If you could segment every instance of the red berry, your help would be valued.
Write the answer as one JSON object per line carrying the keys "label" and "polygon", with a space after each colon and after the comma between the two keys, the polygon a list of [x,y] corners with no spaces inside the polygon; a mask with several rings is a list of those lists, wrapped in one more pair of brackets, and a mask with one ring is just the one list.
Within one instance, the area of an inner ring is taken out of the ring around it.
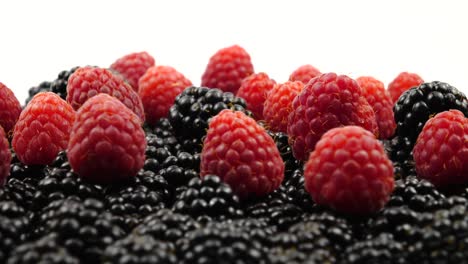
{"label": "red berry", "polygon": [[211,88],[218,88],[226,92],[236,93],[240,86],[243,79],[255,72],[251,60],[250,56],[241,46],[236,45],[225,48],[221,49],[214,54],[210,59],[206,68],[202,76],[202,85]]}
{"label": "red berry", "polygon": [[139,80],[141,76],[145,73],[148,68],[155,65],[155,60],[151,55],[146,52],[135,52],[137,53],[132,53],[124,56],[116,60],[110,67],[113,71],[114,70],[119,73],[125,78],[135,91],[138,91],[139,86],[138,85]]}
{"label": "red berry", "polygon": [[295,98],[292,105],[292,110],[288,118],[288,133],[290,146],[292,147],[294,158],[301,160],[307,160],[309,154],[314,148],[316,143],[324,133],[333,128],[341,126],[352,125],[358,125],[370,131],[377,136],[378,130],[374,111],[367,101],[363,96],[362,91],[356,81],[344,75],[338,75],[334,73],[327,73],[315,78],[311,80]]}
{"label": "red berry", "polygon": [[263,108],[264,102],[266,98],[267,93],[273,88],[276,83],[272,78],[271,80],[266,73],[256,73],[258,74],[253,74],[247,77],[243,80],[239,89],[237,92],[237,96],[242,98],[246,101],[247,105],[247,109],[251,111],[255,119],[259,120],[263,120]]}
{"label": "red berry", "polygon": [[67,154],[72,169],[81,177],[91,182],[100,183],[112,183],[119,182],[136,175],[143,166],[145,158],[146,141],[144,132],[140,124],[140,119],[130,110],[117,99],[106,94],[100,94],[88,99],[77,112],[76,120],[71,131],[70,139],[67,150]]}
{"label": "red berry", "polygon": [[464,184],[468,183],[468,119],[459,110],[452,110],[439,113],[427,121],[417,139],[413,152],[416,170],[418,176],[428,180],[437,186],[445,186],[453,184]]}
{"label": "red berry", "polygon": [[211,119],[202,151],[201,156],[201,177],[211,174],[217,175],[232,188],[239,197],[244,198],[251,196],[264,196],[271,192],[279,187],[284,177],[284,164],[274,141],[267,133],[264,128],[257,124],[255,120],[238,111],[234,111],[225,109]]}
{"label": "red berry", "polygon": [[379,128],[379,138],[383,139],[387,139],[393,136],[396,126],[393,109],[393,103],[387,90],[386,91],[382,82],[372,77],[360,77],[356,80],[362,89],[364,96],[369,104],[371,105],[374,111],[376,116],[376,120]]}
{"label": "red berry", "polygon": [[6,134],[7,134],[13,129],[16,122],[22,110],[21,106],[14,94],[7,86],[0,82],[0,126],[2,126]]}
{"label": "red berry", "polygon": [[293,71],[289,77],[289,81],[299,81],[305,84],[307,84],[310,80],[311,79],[321,75],[321,73],[318,69],[313,66],[309,64],[307,64],[301,66],[294,71]]}
{"label": "red berry", "polygon": [[67,101],[76,111],[90,98],[100,93],[108,94],[118,99],[136,114],[141,119],[142,124],[144,120],[144,112],[142,102],[138,95],[129,84],[124,81],[120,76],[114,74],[107,69],[92,67],[84,67],[76,70],[69,78],[67,88]]}
{"label": "red berry", "polygon": [[56,157],[59,151],[66,149],[68,142],[72,125],[75,119],[75,112],[70,105],[56,94],[51,92],[43,92],[36,94],[21,113],[14,129],[12,143],[13,148],[19,160],[25,164],[30,165],[44,165],[51,164]]}
{"label": "red berry", "polygon": [[393,166],[386,154],[382,145],[371,132],[357,126],[347,126],[328,130],[317,143],[316,148],[311,154],[304,168],[305,187],[317,204],[326,205],[340,212],[360,215],[372,213],[382,209],[389,199],[394,187]]}
{"label": "red berry", "polygon": [[0,187],[4,186],[5,183],[10,173],[11,153],[9,146],[9,143],[7,139],[4,131],[2,127],[0,125]]}
{"label": "red berry", "polygon": [[387,88],[391,97],[393,104],[397,101],[401,94],[410,88],[418,86],[424,82],[422,78],[418,75],[414,73],[402,72],[392,81],[392,82],[388,84],[388,88]]}
{"label": "red berry", "polygon": [[141,78],[139,82],[139,95],[142,101],[145,111],[146,119],[147,123],[153,125],[161,118],[167,116],[170,108],[174,103],[176,96],[182,92],[186,88],[192,85],[191,81],[187,79],[184,75],[180,73],[170,66],[153,66],[147,70],[147,71]]}
{"label": "red berry", "polygon": [[267,123],[270,130],[277,132],[287,132],[288,117],[292,109],[292,103],[294,99],[302,90],[304,86],[303,82],[298,81],[292,82],[289,81],[282,84],[276,85],[273,89],[268,92],[267,97],[264,104],[263,114],[264,118]]}

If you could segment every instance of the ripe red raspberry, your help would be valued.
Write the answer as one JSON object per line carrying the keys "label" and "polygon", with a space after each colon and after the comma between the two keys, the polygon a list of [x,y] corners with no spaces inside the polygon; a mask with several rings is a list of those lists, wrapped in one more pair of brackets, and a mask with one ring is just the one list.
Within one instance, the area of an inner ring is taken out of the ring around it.
{"label": "ripe red raspberry", "polygon": [[68,142],[71,129],[75,119],[75,112],[71,106],[57,94],[50,92],[43,92],[35,95],[25,108],[21,113],[14,129],[12,143],[13,148],[19,160],[25,164],[32,165],[44,165],[51,164],[56,157],[59,151],[66,149]]}
{"label": "ripe red raspberry", "polygon": [[273,89],[269,91],[266,99],[264,105],[263,114],[264,118],[267,123],[270,130],[277,132],[287,132],[288,117],[292,109],[292,103],[294,99],[302,90],[304,86],[303,82],[297,81],[291,82],[289,81],[282,84],[276,85]]}
{"label": "ripe red raspberry", "polygon": [[5,183],[10,173],[11,153],[9,146],[9,143],[7,139],[4,131],[2,127],[0,125],[0,187],[4,186]]}
{"label": "ripe red raspberry", "polygon": [[375,212],[383,208],[392,193],[394,186],[393,167],[392,163],[385,153],[383,146],[372,133],[358,126],[346,126],[332,129],[325,133],[317,143],[316,148],[311,154],[304,168],[305,187],[317,204],[326,205],[340,212],[361,215]]}
{"label": "ripe red raspberry", "polygon": [[201,85],[211,88],[218,88],[226,92],[236,93],[240,86],[243,79],[255,72],[251,60],[250,55],[241,47],[237,45],[233,46],[227,47],[219,50],[211,57],[205,70],[202,76],[202,81]]}
{"label": "ripe red raspberry", "polygon": [[110,67],[113,71],[114,70],[119,73],[125,78],[135,91],[138,91],[138,83],[140,78],[146,71],[150,67],[155,65],[155,60],[151,55],[146,52],[135,52],[137,53],[132,53],[124,56],[116,60]]}
{"label": "ripe red raspberry", "polygon": [[307,64],[301,66],[294,71],[293,71],[289,77],[289,81],[300,81],[305,84],[307,84],[310,80],[311,79],[321,75],[321,73],[318,69],[313,66],[309,64]]}
{"label": "ripe red raspberry", "polygon": [[388,84],[388,88],[387,88],[391,97],[393,105],[396,101],[397,101],[401,94],[410,88],[418,86],[424,82],[422,78],[418,75],[414,73],[402,72],[393,80],[393,81]]}
{"label": "ripe red raspberry", "polygon": [[316,143],[324,133],[332,128],[349,125],[358,125],[370,131],[377,136],[378,128],[376,121],[375,114],[372,108],[363,96],[362,91],[356,81],[344,75],[338,75],[334,73],[327,73],[315,78],[311,80],[295,98],[292,105],[292,110],[288,118],[288,133],[290,146],[292,147],[294,158],[301,160],[307,160],[309,154],[314,148]]}
{"label": "ripe red raspberry", "polygon": [[22,110],[21,106],[14,94],[7,86],[0,82],[0,126],[2,126],[4,130],[7,135],[13,129],[16,122]]}
{"label": "ripe red raspberry", "polygon": [[170,108],[174,103],[176,96],[182,92],[186,88],[192,85],[191,81],[189,80],[182,74],[170,66],[153,66],[147,70],[147,71],[141,78],[139,82],[139,95],[142,101],[144,107],[147,123],[153,125],[161,118],[167,116]]}
{"label": "ripe red raspberry", "polygon": [[201,156],[201,177],[211,174],[217,175],[232,188],[239,197],[244,198],[251,196],[264,196],[271,192],[279,187],[284,177],[284,164],[274,141],[261,126],[257,124],[255,120],[247,116],[242,112],[225,109],[211,119],[202,151]]}
{"label": "ripe red raspberry", "polygon": [[266,98],[267,93],[275,86],[276,82],[272,79],[265,73],[256,73],[258,74],[253,74],[247,77],[243,80],[239,89],[237,92],[237,96],[242,98],[246,101],[247,105],[247,109],[252,112],[253,116],[256,120],[263,120],[263,108],[264,102]]}
{"label": "ripe red raspberry", "polygon": [[364,96],[369,104],[371,105],[375,113],[378,126],[379,130],[379,138],[383,139],[387,139],[393,136],[396,126],[393,109],[393,103],[387,90],[386,91],[382,82],[372,77],[360,77],[356,80],[362,89]]}
{"label": "ripe red raspberry", "polygon": [[468,119],[458,110],[450,110],[438,114],[427,121],[417,139],[413,152],[416,170],[418,176],[428,180],[437,186],[445,186],[453,184],[464,184],[468,183]]}
{"label": "ripe red raspberry", "polygon": [[67,150],[67,153],[71,167],[81,177],[91,182],[100,183],[113,183],[125,180],[136,175],[143,166],[145,158],[146,141],[144,132],[140,124],[139,118],[130,110],[117,99],[106,94],[100,94],[88,99],[77,112],[76,120],[71,131],[70,139]]}
{"label": "ripe red raspberry", "polygon": [[67,102],[77,111],[85,101],[94,96],[100,93],[106,93],[118,99],[136,114],[141,119],[142,124],[144,120],[144,112],[142,102],[138,95],[129,84],[124,81],[120,76],[113,74],[107,69],[92,67],[84,67],[76,70],[69,78],[67,88]]}

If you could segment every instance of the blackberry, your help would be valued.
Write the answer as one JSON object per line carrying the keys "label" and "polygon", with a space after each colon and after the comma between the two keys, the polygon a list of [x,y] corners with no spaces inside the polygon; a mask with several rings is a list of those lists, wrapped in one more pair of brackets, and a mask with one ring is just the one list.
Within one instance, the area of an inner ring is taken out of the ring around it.
{"label": "blackberry", "polygon": [[291,147],[289,146],[287,134],[282,132],[274,132],[267,130],[267,132],[274,140],[282,158],[284,163],[285,163],[285,175],[287,175],[291,172],[302,167],[302,163],[294,158]]}
{"label": "blackberry", "polygon": [[167,118],[161,118],[152,129],[148,129],[147,134],[146,132],[147,138],[147,145],[158,147],[164,147],[174,155],[181,151],[183,147],[176,137],[174,130],[171,125]]}
{"label": "blackberry", "polygon": [[21,243],[25,241],[29,238],[28,233],[30,225],[30,218],[24,208],[18,205],[12,201],[0,201],[0,263],[5,263],[9,255],[14,248]]}
{"label": "blackberry", "polygon": [[[199,173],[196,170],[192,169],[187,169],[183,167],[176,165],[169,165],[168,167],[162,168],[159,172],[159,173],[163,178],[167,180],[170,185],[174,188],[175,188],[188,184],[190,180],[194,179],[199,177]],[[172,159],[174,160],[169,162],[172,162],[177,163],[177,159]]]}
{"label": "blackberry", "polygon": [[412,88],[404,92],[399,98],[394,107],[394,114],[397,125],[396,135],[401,138],[407,138],[412,147],[427,120],[434,115],[440,112],[452,109],[456,109],[459,110],[468,116],[468,102],[466,96],[456,88],[444,82],[435,81],[428,83],[424,83],[417,87]]}
{"label": "blackberry", "polygon": [[44,166],[30,165],[26,165],[20,162],[17,158],[15,152],[12,155],[12,161],[10,167],[10,174],[9,178],[11,179],[13,178],[17,179],[34,187],[36,187],[39,181],[45,177]]}
{"label": "blackberry", "polygon": [[183,189],[176,199],[174,206],[174,211],[190,215],[195,218],[206,215],[213,218],[236,218],[242,216],[243,213],[240,208],[239,198],[233,192],[229,185],[223,183],[219,177],[215,175],[207,175],[202,178],[194,178],[189,182],[187,187],[181,187]]}
{"label": "blackberry", "polygon": [[356,242],[348,247],[345,251],[343,255],[342,263],[346,263],[353,264],[351,263],[374,264],[372,263],[393,264],[406,263],[406,250],[403,244],[395,240],[391,234],[386,233],[382,233],[375,237],[370,237],[363,241]]}
{"label": "blackberry", "polygon": [[31,87],[28,92],[29,95],[25,102],[26,106],[27,105],[34,95],[35,95],[40,92],[45,92],[50,91],[50,87],[52,83],[53,82],[45,81],[43,82],[42,82],[37,86]]}
{"label": "blackberry", "polygon": [[133,263],[146,264],[158,263],[165,264],[177,263],[177,259],[175,253],[175,246],[170,242],[159,241],[150,236],[143,236],[131,235],[119,240],[108,246],[104,253],[103,262],[105,264]]}
{"label": "blackberry", "polygon": [[57,155],[57,156],[49,167],[57,168],[62,169],[71,170],[71,167],[69,163],[66,151],[62,150]]}
{"label": "blackberry", "polygon": [[169,120],[177,137],[184,139],[197,139],[196,143],[191,141],[190,147],[192,152],[200,152],[203,140],[201,139],[205,136],[208,126],[208,120],[224,109],[231,109],[240,111],[247,113],[246,103],[244,99],[235,96],[229,92],[224,92],[219,89],[203,87],[189,87],[176,97],[174,105],[170,108],[169,115]]}
{"label": "blackberry", "polygon": [[67,249],[63,247],[58,243],[56,234],[51,234],[38,239],[38,240],[26,243],[19,246],[13,250],[8,260],[7,264],[80,264],[79,260],[70,254]]}
{"label": "blackberry", "polygon": [[0,188],[0,201],[10,200],[15,202],[19,205],[26,209],[28,209],[31,207],[34,194],[35,194],[36,188],[28,182],[24,182],[15,178],[10,178],[7,182],[3,188]]}
{"label": "blackberry", "polygon": [[288,197],[290,202],[292,202],[303,210],[309,212],[313,209],[313,205],[315,204],[310,195],[305,189],[304,184],[304,178],[302,169],[297,169],[285,175],[285,179],[280,187],[280,191],[284,192]]}

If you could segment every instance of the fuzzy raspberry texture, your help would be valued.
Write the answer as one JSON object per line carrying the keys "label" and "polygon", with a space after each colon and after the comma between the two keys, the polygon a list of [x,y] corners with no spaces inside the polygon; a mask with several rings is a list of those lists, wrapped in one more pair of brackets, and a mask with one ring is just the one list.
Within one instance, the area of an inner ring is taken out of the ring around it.
{"label": "fuzzy raspberry texture", "polygon": [[303,83],[303,84],[307,84],[311,79],[321,75],[321,73],[318,69],[313,66],[309,64],[307,64],[301,66],[294,71],[293,71],[289,77],[289,81],[299,81]]}
{"label": "fuzzy raspberry texture", "polygon": [[7,86],[0,82],[0,124],[7,135],[13,129],[16,122],[17,121],[22,110],[21,106],[14,94]]}
{"label": "fuzzy raspberry texture", "polygon": [[424,81],[418,74],[406,72],[401,72],[393,81],[389,83],[387,89],[391,97],[393,104],[397,101],[401,94],[407,90],[413,87],[416,87],[423,83]]}
{"label": "fuzzy raspberry texture", "polygon": [[2,127],[0,125],[0,187],[4,186],[5,183],[10,173],[10,168],[11,160],[12,158],[8,140],[7,141],[6,135]]}
{"label": "fuzzy raspberry texture", "polygon": [[263,114],[264,104],[268,92],[275,86],[276,82],[272,79],[265,73],[262,72],[253,74],[247,77],[243,80],[239,89],[237,92],[237,96],[242,98],[246,101],[247,105],[247,109],[252,112],[253,116],[256,120],[263,120],[264,118]]}
{"label": "fuzzy raspberry texture", "polygon": [[153,125],[162,117],[167,117],[170,108],[174,103],[176,96],[182,92],[186,88],[192,85],[191,81],[182,74],[172,67],[168,66],[153,66],[147,70],[147,71],[141,78],[139,82],[139,95],[142,101],[145,111],[146,121],[148,124]]}
{"label": "fuzzy raspberry texture", "polygon": [[147,69],[155,65],[155,61],[153,57],[149,53],[145,52],[134,52],[136,53],[131,53],[124,56],[116,60],[110,67],[113,70],[121,74],[125,78],[135,91],[138,91],[138,83],[141,76],[145,73]]}
{"label": "fuzzy raspberry texture", "polygon": [[209,127],[201,154],[201,164],[200,173],[201,177],[211,174],[216,174],[233,189],[236,194],[241,198],[265,196],[279,187],[284,177],[284,164],[274,140],[269,136],[264,128],[257,124],[255,120],[249,117],[242,112],[225,109],[210,120]]}
{"label": "fuzzy raspberry texture", "polygon": [[357,215],[365,215],[382,209],[388,200],[394,188],[393,166],[391,161],[387,156],[382,145],[371,132],[357,126],[346,126],[332,129],[323,135],[317,144],[315,149],[311,154],[304,168],[305,189],[310,193],[313,199],[317,204],[329,206],[340,212]]}
{"label": "fuzzy raspberry texture", "polygon": [[374,111],[363,95],[362,90],[356,81],[345,75],[338,75],[334,73],[327,73],[311,80],[295,98],[292,104],[292,110],[288,118],[288,124],[287,133],[289,137],[289,143],[292,148],[294,157],[299,160],[307,160],[309,153],[314,150],[316,143],[324,133],[333,128],[342,126],[353,125],[360,126],[370,131],[375,135],[378,135],[378,128]]}
{"label": "fuzzy raspberry texture", "polygon": [[71,106],[57,94],[50,92],[43,92],[35,95],[25,108],[21,113],[14,129],[12,143],[13,148],[19,160],[25,164],[30,165],[44,165],[51,164],[60,151],[66,149],[69,139],[71,129],[75,119],[75,112]]}
{"label": "fuzzy raspberry texture", "polygon": [[223,48],[218,51],[210,58],[205,71],[202,76],[202,81],[201,85],[210,88],[218,88],[226,92],[230,92],[236,94],[244,78],[254,73],[254,68],[250,56],[245,49],[238,45],[234,45],[229,47]]}
{"label": "fuzzy raspberry texture", "polygon": [[268,92],[267,97],[264,103],[263,115],[268,127],[271,131],[287,133],[288,117],[292,109],[292,103],[295,97],[301,92],[304,87],[303,83],[299,81],[295,81],[293,82],[289,81],[282,84],[276,85],[273,89]]}
{"label": "fuzzy raspberry texture", "polygon": [[394,116],[393,107],[393,103],[389,94],[385,89],[384,84],[380,81],[372,77],[364,76],[356,79],[356,80],[360,86],[367,101],[372,107],[375,113],[378,126],[379,130],[379,139],[388,139],[394,135],[396,127]]}
{"label": "fuzzy raspberry texture", "polygon": [[413,152],[416,170],[419,177],[426,179],[437,186],[445,186],[455,184],[464,184],[468,183],[468,119],[458,110],[450,110],[439,113],[427,121],[417,139]]}
{"label": "fuzzy raspberry texture", "polygon": [[141,119],[141,123],[143,123],[145,118],[143,106],[140,98],[130,85],[119,76],[106,69],[94,67],[83,67],[76,70],[69,78],[67,88],[67,101],[76,111],[90,98],[100,93],[108,94],[118,99],[126,106],[130,109]]}
{"label": "fuzzy raspberry texture", "polygon": [[105,184],[117,183],[129,178],[134,177],[143,166],[145,158],[146,141],[144,131],[140,124],[140,119],[129,109],[118,100],[106,94],[100,94],[88,99],[77,112],[76,121],[73,126],[67,150],[67,153],[71,167],[81,177],[90,182]]}

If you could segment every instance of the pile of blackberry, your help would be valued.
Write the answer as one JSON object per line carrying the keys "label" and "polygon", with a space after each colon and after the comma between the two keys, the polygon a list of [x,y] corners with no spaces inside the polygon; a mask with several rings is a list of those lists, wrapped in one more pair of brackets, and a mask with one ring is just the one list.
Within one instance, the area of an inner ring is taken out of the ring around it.
{"label": "pile of blackberry", "polygon": [[74,67],[69,70],[64,70],[59,73],[56,79],[50,82],[49,81],[45,81],[36,86],[29,89],[29,97],[27,98],[25,103],[27,104],[34,96],[35,95],[40,92],[53,92],[57,94],[63,99],[65,100],[67,95],[67,91],[66,89],[70,75],[73,74],[78,67]]}
{"label": "pile of blackberry", "polygon": [[[394,191],[387,205],[379,212],[367,217],[349,217],[315,204],[304,187],[303,164],[293,158],[286,133],[268,132],[275,142],[285,163],[285,177],[280,187],[266,197],[241,200],[215,175],[199,177],[200,153],[210,118],[224,109],[231,108],[247,113],[245,101],[221,90],[201,87],[190,87],[178,96],[167,118],[162,118],[152,127],[144,126],[147,141],[146,158],[143,169],[132,179],[117,185],[102,185],[85,182],[72,171],[65,152],[60,152],[54,162],[47,166],[28,166],[21,163],[14,155],[10,169],[11,174],[4,187],[0,189],[0,263],[251,263],[466,263],[468,258],[468,187],[463,186],[457,191],[438,190],[430,183],[417,177],[411,153],[415,140],[425,122],[436,113],[448,109],[458,109],[467,114],[468,108],[465,96],[449,85],[434,81],[412,89],[402,95],[394,109],[398,129],[394,138],[382,142],[394,164],[396,181]],[[66,82],[73,69],[61,73],[53,83],[44,83],[30,91],[31,96],[41,90],[52,91],[66,97]]]}

